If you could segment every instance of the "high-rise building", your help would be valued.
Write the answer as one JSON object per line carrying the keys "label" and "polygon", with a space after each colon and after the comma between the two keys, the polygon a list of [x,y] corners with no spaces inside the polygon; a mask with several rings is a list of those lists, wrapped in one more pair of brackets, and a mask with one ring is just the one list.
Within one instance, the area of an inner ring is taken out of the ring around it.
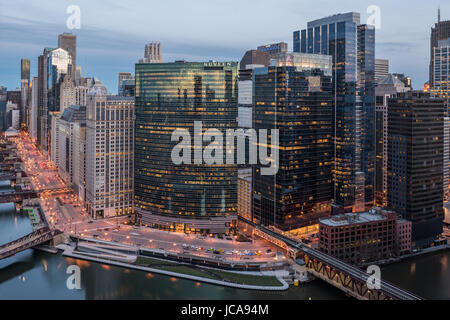
{"label": "high-rise building", "polygon": [[163,63],[163,61],[161,53],[161,43],[159,42],[153,42],[145,45],[145,47],[144,58],[139,61],[139,63]]}
{"label": "high-rise building", "polygon": [[129,72],[119,72],[118,75],[118,93],[120,96],[120,93],[123,81],[126,80],[130,79],[134,79],[134,76]]}
{"label": "high-rise building", "polygon": [[6,115],[7,95],[7,88],[2,86],[0,86],[0,132],[3,132],[7,130],[8,129],[6,126]]}
{"label": "high-rise building", "polygon": [[12,128],[16,130],[19,130],[19,117],[20,117],[18,104],[13,102],[10,100],[8,100],[6,106],[6,127],[8,128]]}
{"label": "high-rise building", "polygon": [[448,200],[450,196],[450,140],[450,118],[446,115],[444,118],[444,126],[443,141],[444,145],[443,158],[443,192],[444,200]]}
{"label": "high-rise building", "polygon": [[82,122],[75,122],[73,126],[73,135],[72,158],[72,185],[80,200],[83,206],[86,206],[86,121]]}
{"label": "high-rise building", "polygon": [[83,106],[87,106],[87,96],[89,88],[87,85],[80,85],[82,84],[77,85],[70,75],[64,75],[60,85],[60,110],[61,114],[68,108],[73,105]]}
{"label": "high-rise building", "polygon": [[279,53],[284,53],[288,51],[288,44],[284,42],[279,42],[281,43],[277,43],[260,46],[257,47],[257,50],[261,52],[265,52],[269,54],[271,59],[275,59],[277,58]]}
{"label": "high-rise building", "polygon": [[450,53],[450,37],[446,39],[438,41],[438,46],[433,48],[434,64],[433,81],[434,87],[430,88],[432,92],[445,100],[446,100],[447,109],[450,101],[450,59],[447,57]]}
{"label": "high-rise building", "polygon": [[243,170],[239,170],[238,177],[238,185],[237,189],[238,194],[237,209],[237,214],[241,217],[247,220],[251,221],[253,220],[252,215],[252,174],[251,169],[245,169]]}
{"label": "high-rise building", "polygon": [[46,135],[48,125],[47,124],[48,100],[48,55],[52,48],[45,48],[42,55],[38,57],[38,103],[37,128],[37,143],[40,149],[44,151],[48,149],[47,133]]}
{"label": "high-rise building", "polygon": [[[50,146],[52,127],[52,122],[50,116],[53,112],[59,113],[60,111],[61,85],[66,75],[71,75],[72,59],[68,51],[58,48],[48,52],[48,59],[47,63],[48,69],[47,93],[48,97],[47,102],[47,109],[43,116],[44,118],[44,129],[43,138],[48,142],[43,144],[43,149],[51,155],[51,144]],[[47,149],[44,147],[47,146]]]}
{"label": "high-rise building", "polygon": [[378,83],[375,90],[376,100],[375,110],[376,112],[376,131],[375,129],[376,141],[375,148],[376,158],[375,169],[376,167],[375,178],[375,201],[376,205],[384,207],[387,205],[387,181],[388,137],[388,99],[395,96],[399,93],[410,91],[410,88],[405,86],[398,78],[390,74]]}
{"label": "high-rise building", "polygon": [[24,80],[30,80],[30,60],[28,59],[21,59],[21,79]]}
{"label": "high-rise building", "polygon": [[21,59],[21,101],[20,118],[20,122],[22,126],[27,126],[28,122],[29,107],[30,103],[31,96],[30,77],[30,60],[26,59]]}
{"label": "high-rise building", "polygon": [[253,127],[257,132],[263,129],[279,129],[279,143],[277,148],[279,153],[278,172],[274,175],[262,175],[260,166],[253,166],[253,213],[255,221],[265,225],[273,225],[283,230],[299,229],[295,233],[301,233],[312,225],[317,225],[319,218],[330,215],[331,211],[332,191],[333,138],[332,117],[333,102],[332,89],[332,56],[297,53],[282,53],[272,66],[254,69],[254,104]]}
{"label": "high-rise building", "polygon": [[86,106],[76,106],[72,105],[61,113],[60,117],[56,119],[57,124],[56,135],[58,138],[58,144],[54,153],[58,154],[58,162],[56,164],[58,168],[58,173],[68,185],[73,185],[76,178],[74,160],[75,154],[80,152],[79,148],[75,148],[76,143],[74,130],[75,124],[86,124]]}
{"label": "high-rise building", "polygon": [[294,32],[294,51],[303,53],[331,55],[333,59],[333,94],[335,98],[334,105],[334,178],[335,182],[334,199],[335,204],[347,211],[358,210],[363,207],[369,207],[373,204],[374,194],[375,150],[375,99],[374,95],[375,85],[374,76],[375,32],[374,27],[360,24],[360,13],[351,13],[339,14],[309,22],[306,29]]}
{"label": "high-rise building", "polygon": [[90,216],[95,219],[112,217],[124,215],[131,215],[133,211],[133,168],[134,146],[134,99],[130,98],[106,95],[103,88],[94,86],[90,91],[88,96],[86,128],[86,209]]}
{"label": "high-rise building", "polygon": [[38,95],[39,81],[38,77],[33,77],[32,82],[32,92],[30,116],[29,127],[28,126],[31,139],[35,142],[37,141],[37,137],[38,135],[37,131],[38,123]]}
{"label": "high-rise building", "polygon": [[270,62],[270,55],[268,52],[264,52],[257,50],[248,50],[244,55],[240,63],[240,70],[244,70],[251,69],[250,65],[259,65],[268,66]]}
{"label": "high-rise building", "polygon": [[412,80],[410,76],[406,76],[405,74],[401,73],[393,73],[392,75],[396,77],[399,80],[406,86],[404,87],[410,88],[411,91],[412,89]]}
{"label": "high-rise building", "polygon": [[444,148],[443,144],[444,124],[444,100],[432,97],[429,93],[417,91],[396,94],[398,95],[388,101],[388,206],[412,222],[412,240],[416,247],[428,244],[442,233],[443,217],[443,156]]}
{"label": "high-rise building", "polygon": [[240,70],[254,69],[251,65],[259,65],[268,66],[271,59],[276,59],[279,53],[283,53],[287,52],[288,44],[284,42],[279,43],[271,44],[260,46],[258,46],[257,50],[248,50],[244,55],[240,63]]}
{"label": "high-rise building", "polygon": [[438,22],[431,28],[430,47],[430,56],[429,79],[429,83],[432,89],[434,87],[435,83],[434,84],[435,61],[434,48],[439,47],[439,41],[447,39],[450,37],[450,20],[445,21],[441,21],[440,12],[439,8],[438,15]]}
{"label": "high-rise building", "polygon": [[122,81],[122,84],[119,90],[119,96],[130,97],[134,97],[135,95],[135,87],[136,87],[135,83],[135,79],[134,78],[132,79],[127,79]]}
{"label": "high-rise building", "polygon": [[71,71],[70,73],[72,77],[72,79],[76,80],[77,79],[76,72],[77,68],[76,67],[77,56],[76,35],[74,35],[70,33],[65,33],[58,35],[58,48],[64,49],[65,50],[70,54],[71,58]]}
{"label": "high-rise building", "polygon": [[[209,150],[202,140],[213,139],[207,130],[217,129],[225,135],[226,130],[236,129],[237,125],[236,121],[238,108],[237,98],[238,64],[234,62],[217,62],[213,61],[202,63],[178,61],[174,63],[154,64],[136,64],[136,131],[135,148],[140,151],[135,154],[135,210],[144,225],[180,232],[208,234],[226,234],[232,232],[236,226],[237,188],[237,167],[233,164],[218,164],[210,165],[202,161],[209,159],[203,157]],[[196,142],[192,154],[195,155],[194,164],[184,163],[176,165],[172,159],[172,149],[178,144],[170,139],[175,129],[186,130]]]}
{"label": "high-rise building", "polygon": [[385,59],[375,59],[375,83],[377,84],[387,77],[389,74],[389,60]]}

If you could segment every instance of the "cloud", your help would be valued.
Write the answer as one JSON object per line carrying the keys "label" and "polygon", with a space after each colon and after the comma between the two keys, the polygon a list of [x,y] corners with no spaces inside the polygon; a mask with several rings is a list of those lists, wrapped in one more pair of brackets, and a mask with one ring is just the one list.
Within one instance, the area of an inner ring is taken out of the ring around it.
{"label": "cloud", "polygon": [[[177,0],[154,1],[138,0],[127,2],[120,0],[97,1],[87,0],[42,0],[37,1],[17,0],[0,3],[0,47],[9,49],[0,51],[0,68],[3,72],[0,82],[12,87],[19,84],[19,74],[14,74],[17,80],[10,82],[14,75],[6,75],[3,70],[11,70],[10,66],[16,64],[19,68],[20,58],[30,58],[35,71],[37,58],[45,46],[56,46],[58,34],[66,31],[67,7],[73,4],[81,7],[81,30],[74,30],[78,43],[77,63],[84,68],[88,75],[97,76],[110,88],[116,88],[117,71],[133,71],[135,62],[143,55],[145,43],[155,40],[162,42],[163,59],[170,62],[176,59],[197,60],[240,60],[245,51],[262,44],[285,41],[292,50],[292,32],[305,27],[308,21],[336,13],[352,11],[360,12],[363,23],[367,17],[367,6],[374,4],[381,7],[382,29],[377,31],[376,53],[378,57],[389,58],[394,68],[417,78],[418,83],[422,83],[428,78],[429,34],[431,25],[435,22],[439,0],[410,0],[407,7],[403,2],[384,0],[348,0],[344,1],[316,0],[312,6],[310,0],[227,0],[197,0],[193,1]],[[443,19],[450,10],[450,4],[441,4]]]}

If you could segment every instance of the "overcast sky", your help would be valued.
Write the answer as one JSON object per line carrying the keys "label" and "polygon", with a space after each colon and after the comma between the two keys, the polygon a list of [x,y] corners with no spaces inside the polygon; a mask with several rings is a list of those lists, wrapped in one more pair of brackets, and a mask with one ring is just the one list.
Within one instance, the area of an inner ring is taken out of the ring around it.
{"label": "overcast sky", "polygon": [[69,16],[66,12],[68,5],[78,5],[81,10],[81,29],[73,31],[78,40],[77,64],[83,68],[83,76],[94,76],[100,79],[112,93],[117,91],[117,72],[122,71],[134,72],[134,62],[143,57],[145,42],[161,41],[163,58],[165,62],[183,59],[190,61],[207,61],[212,59],[220,61],[240,61],[245,51],[263,44],[286,41],[292,51],[292,32],[306,27],[308,21],[334,14],[352,11],[360,12],[362,24],[368,19],[367,7],[377,4],[381,11],[381,29],[376,31],[376,57],[390,59],[391,72],[403,73],[412,76],[414,88],[422,88],[428,77],[430,28],[437,20],[437,7],[441,5],[441,20],[450,19],[450,3],[446,0],[369,0],[347,0],[343,1],[327,0],[158,0],[68,0],[0,0],[0,84],[12,89],[20,86],[20,58],[31,59],[32,76],[37,74],[37,58],[42,52],[44,47],[56,47],[58,34],[70,31],[65,24]]}

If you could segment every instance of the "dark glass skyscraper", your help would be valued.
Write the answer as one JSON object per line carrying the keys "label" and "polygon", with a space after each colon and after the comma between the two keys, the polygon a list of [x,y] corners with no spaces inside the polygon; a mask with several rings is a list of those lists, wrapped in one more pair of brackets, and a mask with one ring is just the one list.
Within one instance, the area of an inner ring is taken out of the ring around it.
{"label": "dark glass skyscraper", "polygon": [[30,81],[30,60],[28,59],[21,59],[21,80],[26,80]]}
{"label": "dark glass skyscraper", "polygon": [[253,126],[258,132],[262,129],[279,129],[279,162],[277,175],[261,175],[259,164],[254,166],[253,173],[254,196],[253,200],[255,221],[265,225],[273,225],[284,230],[297,229],[317,224],[319,218],[327,216],[331,213],[333,148],[332,110],[333,106],[332,87],[332,64],[330,56],[293,53],[279,54],[276,65],[265,68],[255,69],[253,74],[254,90],[254,109]]}
{"label": "dark glass skyscraper", "polygon": [[442,233],[443,223],[443,163],[444,141],[443,137],[444,129],[444,100],[431,97],[429,93],[418,91],[414,91],[406,93],[398,93],[397,97],[388,100],[388,205],[405,218],[412,221],[412,241],[418,246],[430,243],[435,237]]}
{"label": "dark glass skyscraper", "polygon": [[435,59],[434,48],[439,47],[439,41],[444,40],[450,38],[450,20],[445,21],[441,21],[440,16],[440,10],[439,8],[438,18],[438,22],[431,28],[430,45],[430,55],[429,78],[429,83],[432,89],[435,85]]}
{"label": "dark glass skyscraper", "polygon": [[313,21],[308,23],[307,29],[294,32],[294,51],[299,52],[331,55],[333,60],[333,83],[332,87],[334,99],[334,138],[335,142],[334,153],[335,162],[334,167],[334,177],[335,183],[334,200],[337,205],[342,206],[348,211],[364,211],[365,203],[368,207],[373,204],[374,194],[374,170],[375,156],[374,152],[375,132],[374,62],[375,46],[375,28],[360,24],[360,14],[352,13],[340,14]]}
{"label": "dark glass skyscraper", "polygon": [[58,48],[60,48],[66,50],[71,56],[71,75],[73,80],[75,80],[77,54],[76,41],[77,40],[76,35],[69,33],[65,33],[58,35]]}
{"label": "dark glass skyscraper", "polygon": [[[193,146],[195,141],[194,122],[198,121],[202,123],[203,135],[207,129],[217,129],[224,134],[227,129],[236,129],[237,125],[236,121],[238,109],[237,96],[238,62],[217,62],[195,63],[180,61],[172,63],[136,64],[136,93],[135,167],[135,202],[136,212],[144,225],[176,231],[192,233],[228,233],[235,226],[237,201],[237,166],[233,164],[174,164],[171,156],[172,150],[179,142],[171,140],[172,133],[177,129],[186,129],[190,133]],[[199,151],[204,151],[208,143],[204,143],[202,148],[193,148],[192,155]]]}

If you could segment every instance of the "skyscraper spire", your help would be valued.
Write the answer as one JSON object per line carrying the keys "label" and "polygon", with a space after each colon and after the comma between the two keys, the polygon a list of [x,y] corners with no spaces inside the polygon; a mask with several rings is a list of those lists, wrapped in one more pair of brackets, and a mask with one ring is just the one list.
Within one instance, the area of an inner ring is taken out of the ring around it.
{"label": "skyscraper spire", "polygon": [[440,5],[438,8],[438,23],[441,21],[440,16],[441,18],[440,11]]}

